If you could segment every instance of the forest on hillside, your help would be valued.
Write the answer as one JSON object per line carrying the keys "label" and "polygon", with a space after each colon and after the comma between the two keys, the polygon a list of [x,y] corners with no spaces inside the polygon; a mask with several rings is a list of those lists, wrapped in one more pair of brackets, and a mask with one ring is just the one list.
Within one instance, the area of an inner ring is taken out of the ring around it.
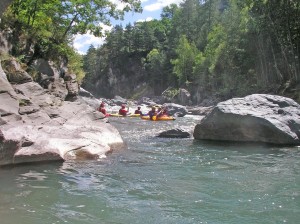
{"label": "forest on hillside", "polygon": [[[193,103],[198,104],[209,97],[219,100],[256,93],[269,93],[291,97],[300,103],[300,2],[295,0],[185,0],[179,5],[172,4],[163,9],[159,20],[128,24],[124,27],[117,25],[107,34],[106,43],[98,48],[91,46],[86,55],[79,55],[72,46],[74,35],[88,32],[97,36],[103,35],[100,24],[110,25],[110,19],[121,19],[126,11],[141,12],[141,4],[139,0],[121,0],[126,6],[123,10],[119,10],[116,4],[108,0],[14,0],[1,16],[0,25],[0,38],[5,37],[10,44],[8,55],[0,50],[0,61],[12,56],[18,59],[37,82],[40,77],[32,69],[35,61],[41,58],[52,62],[61,71],[67,65],[69,73],[76,74],[79,84],[99,97],[113,97],[118,94],[123,97],[136,99],[142,96],[158,96],[164,93],[170,98],[176,96],[182,87],[191,93]],[[0,39],[0,47],[6,44]]]}
{"label": "forest on hillside", "polygon": [[[264,0],[186,0],[178,6],[173,4],[164,8],[161,14],[161,19],[127,25],[123,27],[117,24],[108,35],[105,44],[98,48],[91,46],[83,59],[83,68],[86,74],[82,85],[89,90],[103,96],[111,97],[115,94],[121,94],[125,97],[136,97],[143,94],[141,89],[134,86],[150,87],[156,96],[166,90],[171,97],[177,94],[179,88],[184,88],[192,93],[194,103],[198,103],[206,98],[214,96],[220,99],[225,99],[236,96],[242,96],[253,93],[268,93],[284,95],[300,101],[300,5],[299,0],[280,0],[276,1]],[[129,86],[128,91],[124,86]],[[120,88],[124,89],[118,92]]]}

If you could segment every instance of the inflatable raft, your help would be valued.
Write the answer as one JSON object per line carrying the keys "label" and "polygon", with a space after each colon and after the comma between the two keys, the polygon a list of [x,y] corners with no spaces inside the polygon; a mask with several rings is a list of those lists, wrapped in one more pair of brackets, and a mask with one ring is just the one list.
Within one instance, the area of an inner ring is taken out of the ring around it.
{"label": "inflatable raft", "polygon": [[111,114],[108,116],[113,117],[140,117],[140,114],[130,114],[126,116],[125,116],[118,114]]}
{"label": "inflatable raft", "polygon": [[[153,116],[153,121],[166,121],[175,120],[175,118],[171,116],[165,116],[159,117]],[[141,116],[141,119],[146,120],[150,120],[150,118],[147,114],[147,116]]]}

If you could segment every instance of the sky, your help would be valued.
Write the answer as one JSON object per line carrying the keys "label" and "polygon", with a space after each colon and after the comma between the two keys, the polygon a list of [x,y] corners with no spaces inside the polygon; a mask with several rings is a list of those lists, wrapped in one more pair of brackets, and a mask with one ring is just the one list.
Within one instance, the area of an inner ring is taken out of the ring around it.
{"label": "sky", "polygon": [[[112,25],[122,24],[124,28],[129,22],[133,25],[135,22],[142,21],[149,21],[155,19],[160,19],[160,15],[163,7],[167,6],[173,3],[178,4],[184,0],[141,0],[143,11],[142,13],[134,13],[130,12],[124,15],[124,21],[112,21]],[[102,38],[96,37],[88,33],[87,34],[81,35],[76,35],[74,41],[73,40],[73,45],[77,52],[84,55],[90,46],[91,45],[95,45],[93,46],[97,47],[101,46],[104,42],[106,38]],[[104,30],[109,31],[112,27],[107,26],[103,26]],[[119,7],[122,7],[122,4],[118,4]],[[116,2],[119,0],[110,0]]]}

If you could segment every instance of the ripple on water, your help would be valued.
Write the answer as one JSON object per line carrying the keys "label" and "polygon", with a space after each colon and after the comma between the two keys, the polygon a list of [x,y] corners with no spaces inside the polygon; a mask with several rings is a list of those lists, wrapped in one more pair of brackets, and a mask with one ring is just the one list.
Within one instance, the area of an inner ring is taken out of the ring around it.
{"label": "ripple on water", "polygon": [[105,159],[98,161],[67,162],[63,163],[42,165],[31,165],[0,170],[0,208],[1,224],[14,223],[91,223],[211,223],[219,224],[230,223],[262,223],[266,224],[281,223],[297,223],[300,219],[300,180],[299,176],[300,162],[300,153],[298,148],[264,146],[260,145],[223,143],[202,141],[191,139],[163,139],[155,137],[158,132],[178,127],[194,125],[197,120],[188,118],[179,118],[175,121],[169,122],[153,122],[134,119],[127,120],[124,118],[110,122],[118,128],[129,149],[112,153]]}

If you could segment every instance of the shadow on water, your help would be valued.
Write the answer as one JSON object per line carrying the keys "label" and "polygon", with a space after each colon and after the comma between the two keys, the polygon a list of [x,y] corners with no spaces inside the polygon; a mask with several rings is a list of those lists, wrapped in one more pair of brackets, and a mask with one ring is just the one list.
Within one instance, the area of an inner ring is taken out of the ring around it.
{"label": "shadow on water", "polygon": [[33,168],[34,167],[39,167],[56,166],[60,166],[65,162],[62,160],[59,160],[55,161],[45,161],[31,162],[15,164],[11,164],[0,166],[0,170],[20,170],[24,171],[25,170],[29,170]]}
{"label": "shadow on water", "polygon": [[192,147],[196,150],[200,148],[201,149],[211,150],[236,151],[240,153],[247,154],[266,154],[264,155],[271,154],[276,154],[295,153],[300,152],[299,147],[295,146],[284,146],[264,143],[248,142],[239,142],[221,141],[201,140],[197,140],[193,139],[193,142]]}

